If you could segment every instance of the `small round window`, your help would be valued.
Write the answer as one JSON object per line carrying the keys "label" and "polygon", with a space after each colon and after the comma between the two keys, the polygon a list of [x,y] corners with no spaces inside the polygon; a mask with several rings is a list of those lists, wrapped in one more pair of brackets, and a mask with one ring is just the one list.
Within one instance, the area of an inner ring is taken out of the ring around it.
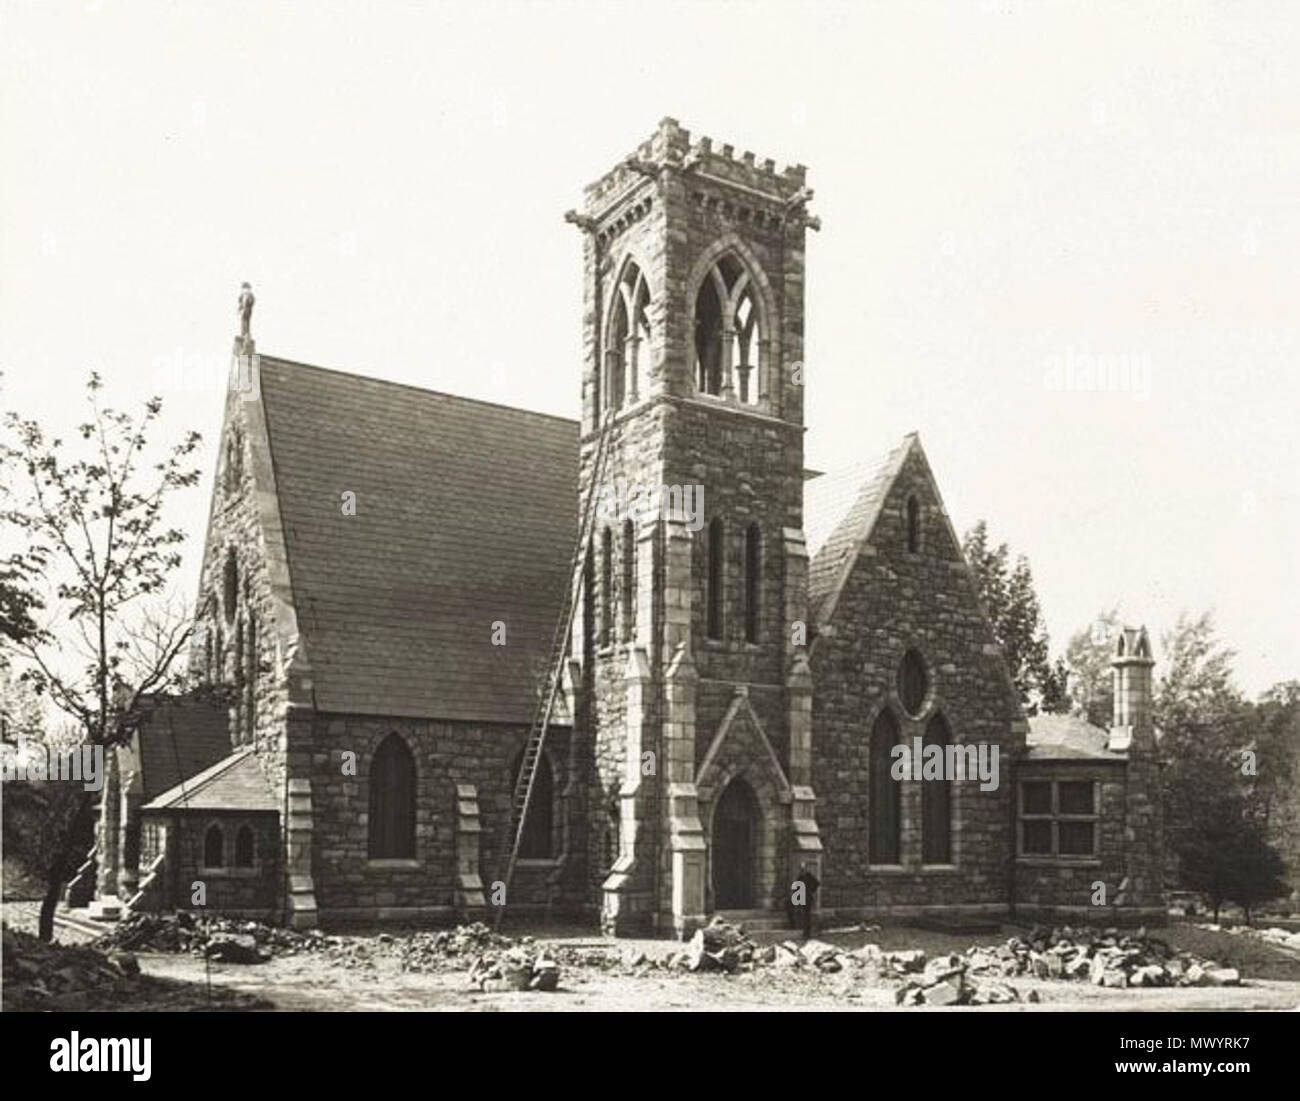
{"label": "small round window", "polygon": [[908,713],[915,717],[921,713],[928,688],[928,680],[923,659],[916,650],[908,650],[903,657],[898,674],[898,691],[900,700]]}

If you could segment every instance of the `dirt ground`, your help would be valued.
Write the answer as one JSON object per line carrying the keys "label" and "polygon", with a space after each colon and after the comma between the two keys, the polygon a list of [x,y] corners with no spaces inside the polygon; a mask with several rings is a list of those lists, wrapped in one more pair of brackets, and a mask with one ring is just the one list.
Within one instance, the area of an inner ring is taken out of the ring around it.
{"label": "dirt ground", "polygon": [[[142,973],[157,980],[156,991],[127,1005],[99,1007],[126,1010],[247,1008],[344,1011],[435,1010],[464,1011],[842,1011],[894,1009],[895,982],[877,979],[869,968],[832,974],[768,968],[729,976],[628,968],[625,961],[642,951],[651,959],[665,959],[679,947],[668,940],[606,940],[585,930],[553,928],[510,929],[512,937],[527,932],[541,942],[580,951],[590,965],[564,967],[557,993],[515,992],[485,993],[467,987],[462,972],[404,973],[394,958],[381,958],[342,968],[337,960],[311,954],[278,957],[260,965],[211,964],[187,954],[138,953]],[[959,1013],[1098,1010],[1149,1011],[1216,1009],[1290,1010],[1300,1008],[1300,955],[1238,935],[1208,932],[1188,925],[1171,925],[1160,934],[1171,943],[1240,970],[1245,983],[1241,987],[1120,989],[1019,977],[1011,981],[1024,997],[1036,990],[1041,1002],[962,1008]],[[1008,925],[999,933],[957,935],[890,925],[875,932],[827,933],[820,938],[851,949],[872,941],[885,949],[922,948],[928,955],[965,950],[973,943],[990,944],[1026,930]],[[6,903],[4,919],[17,928],[35,928],[32,906]],[[84,936],[60,927],[59,940],[82,941]],[[786,934],[760,934],[754,939],[779,940]],[[938,1012],[934,1007],[916,1007],[901,1012]]]}

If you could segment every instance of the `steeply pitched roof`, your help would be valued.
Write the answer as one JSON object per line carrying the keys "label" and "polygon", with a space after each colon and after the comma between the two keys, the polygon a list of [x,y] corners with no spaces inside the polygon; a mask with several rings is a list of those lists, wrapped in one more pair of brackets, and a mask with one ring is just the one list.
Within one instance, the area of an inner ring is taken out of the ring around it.
{"label": "steeply pitched roof", "polygon": [[909,436],[884,455],[874,460],[822,476],[807,483],[805,487],[804,523],[810,559],[809,574],[810,609],[815,620],[819,620],[841,583],[845,572],[872,528],[893,482],[903,464],[913,437]]}
{"label": "steeply pitched roof", "polygon": [[147,801],[177,784],[183,779],[194,776],[229,754],[231,749],[226,709],[214,702],[180,697],[157,697],[148,701],[148,710],[139,727],[140,768],[143,799]]}
{"label": "steeply pitched roof", "polygon": [[831,619],[838,596],[864,546],[869,542],[890,493],[909,460],[914,460],[922,477],[928,480],[930,491],[955,559],[962,560],[961,545],[943,507],[939,491],[917,433],[910,432],[882,458],[813,480],[806,486],[804,518],[810,555],[809,578],[810,612],[815,622],[824,623]]}
{"label": "steeply pitched roof", "polygon": [[[323,711],[526,723],[533,716],[539,679],[543,677],[577,531],[578,424],[573,421],[262,356],[260,382],[297,619],[313,674],[316,706]],[[343,493],[355,493],[355,516],[343,515]],[[493,645],[493,624],[504,623],[506,645]]]}
{"label": "steeply pitched roof", "polygon": [[158,796],[144,806],[142,810],[168,810],[172,809],[203,810],[278,811],[281,805],[270,787],[251,747],[245,747]]}
{"label": "steeply pitched roof", "polygon": [[1126,755],[1108,750],[1109,733],[1078,716],[1058,714],[1039,714],[1029,717],[1029,733],[1026,739],[1027,758],[1031,760],[1090,759],[1124,762]]}

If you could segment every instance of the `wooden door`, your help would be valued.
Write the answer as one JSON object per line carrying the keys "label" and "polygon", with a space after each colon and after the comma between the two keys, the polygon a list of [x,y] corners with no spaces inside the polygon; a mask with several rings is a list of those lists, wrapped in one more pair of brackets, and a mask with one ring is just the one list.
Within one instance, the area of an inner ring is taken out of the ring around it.
{"label": "wooden door", "polygon": [[748,909],[754,907],[754,870],[756,862],[757,822],[757,804],[751,789],[743,780],[735,779],[723,791],[714,815],[712,866],[715,908],[719,910]]}

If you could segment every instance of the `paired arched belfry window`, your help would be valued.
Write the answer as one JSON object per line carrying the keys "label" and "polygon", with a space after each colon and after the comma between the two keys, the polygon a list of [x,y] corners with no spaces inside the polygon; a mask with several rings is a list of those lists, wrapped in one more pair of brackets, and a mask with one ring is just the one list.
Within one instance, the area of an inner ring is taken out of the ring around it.
{"label": "paired arched belfry window", "polygon": [[378,746],[371,761],[369,781],[369,837],[368,854],[371,859],[414,858],[416,853],[415,841],[416,803],[416,768],[414,759],[404,740],[396,734],[389,734]]}
{"label": "paired arched belfry window", "polygon": [[894,779],[891,772],[894,764],[893,749],[901,740],[900,726],[890,711],[886,709],[877,717],[871,733],[869,751],[870,801],[869,860],[873,864],[891,865],[901,863],[901,782]]}
{"label": "paired arched belfry window", "polygon": [[707,545],[706,611],[706,633],[710,639],[722,639],[724,627],[724,543],[725,537],[723,520],[715,518],[709,523]]}
{"label": "paired arched belfry window", "polygon": [[647,387],[651,332],[649,319],[650,293],[644,274],[635,262],[628,261],[616,286],[605,350],[604,404],[606,409],[617,409],[628,403],[638,400]]}
{"label": "paired arched belfry window", "polygon": [[762,319],[750,274],[734,254],[726,253],[713,265],[698,288],[695,304],[695,376],[697,388],[708,395],[736,395],[742,403],[756,404],[760,398],[761,376]]}
{"label": "paired arched belfry window", "polygon": [[[540,758],[534,779],[523,834],[520,840],[519,857],[526,859],[550,859],[554,857],[554,774],[547,756],[544,752]],[[518,781],[523,755],[522,751],[516,757],[512,768],[513,790]]]}
{"label": "paired arched belfry window", "polygon": [[[952,779],[930,779],[922,781],[922,859],[925,864],[951,864],[951,831],[953,784]],[[923,747],[934,745],[945,747],[953,740],[950,729],[942,714],[935,714],[925,728]]]}
{"label": "paired arched belfry window", "polygon": [[761,597],[761,533],[757,523],[752,523],[746,528],[745,547],[745,633],[747,643],[757,643],[759,636],[760,603]]}

